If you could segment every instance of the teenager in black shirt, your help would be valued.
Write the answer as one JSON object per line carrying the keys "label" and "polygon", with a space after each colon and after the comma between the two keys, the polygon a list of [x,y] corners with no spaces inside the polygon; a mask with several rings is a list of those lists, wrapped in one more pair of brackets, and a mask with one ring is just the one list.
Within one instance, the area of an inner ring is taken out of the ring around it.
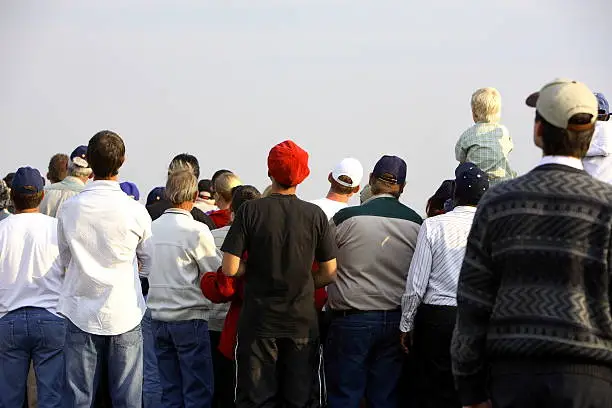
{"label": "teenager in black shirt", "polygon": [[[309,174],[307,153],[291,141],[284,141],[271,150],[268,159],[269,174],[273,184],[271,196],[246,203],[239,209],[222,247],[224,253],[223,272],[230,277],[245,273],[245,285],[244,302],[238,328],[237,356],[237,407],[274,407],[279,406],[300,408],[311,406],[319,362],[317,315],[313,296],[315,287],[324,287],[334,279],[336,268],[336,248],[325,213],[316,205],[298,199],[295,195],[296,188]],[[311,268],[314,260],[320,263],[319,271],[313,273]],[[245,251],[248,258],[246,264],[240,261]]]}

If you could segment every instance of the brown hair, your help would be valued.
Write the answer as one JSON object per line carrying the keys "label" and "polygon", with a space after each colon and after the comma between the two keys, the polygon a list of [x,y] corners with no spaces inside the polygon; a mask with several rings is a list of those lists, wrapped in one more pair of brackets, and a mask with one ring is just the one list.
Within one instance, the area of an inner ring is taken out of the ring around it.
{"label": "brown hair", "polygon": [[[536,111],[535,121],[541,123],[542,131],[543,152],[545,155],[566,156],[581,158],[585,156],[589,148],[594,131],[594,126],[584,130],[573,131],[556,127],[548,122]],[[592,118],[591,114],[580,113],[572,116],[568,122],[568,125],[587,125],[591,123]]]}
{"label": "brown hair", "polygon": [[99,132],[92,137],[89,142],[87,152],[87,160],[95,176],[99,178],[104,178],[116,176],[125,158],[125,146],[121,137],[117,134],[109,130],[105,130]]}
{"label": "brown hair", "polygon": [[67,155],[61,153],[57,153],[51,157],[48,167],[47,179],[52,183],[56,183],[61,181],[67,176],[68,172],[68,163],[69,159]]}
{"label": "brown hair", "polygon": [[26,210],[33,209],[37,208],[40,204],[45,193],[41,191],[35,194],[27,193],[29,194],[19,193],[14,190],[11,190],[10,195],[16,210],[21,211]]}

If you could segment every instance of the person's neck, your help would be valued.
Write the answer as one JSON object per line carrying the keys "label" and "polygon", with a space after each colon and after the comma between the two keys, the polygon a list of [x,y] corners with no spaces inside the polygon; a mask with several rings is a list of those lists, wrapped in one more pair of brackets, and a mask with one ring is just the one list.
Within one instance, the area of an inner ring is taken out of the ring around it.
{"label": "person's neck", "polygon": [[273,194],[288,195],[295,195],[296,193],[297,187],[295,186],[285,189],[277,185],[273,185],[271,189],[271,193]]}
{"label": "person's neck", "polygon": [[26,214],[39,213],[39,211],[38,206],[37,208],[20,210],[16,210],[15,213],[16,214]]}
{"label": "person's neck", "polygon": [[108,177],[100,177],[94,176],[94,181],[113,181],[118,182],[119,178],[119,177],[118,173],[117,175]]}
{"label": "person's neck", "polygon": [[349,199],[350,199],[350,195],[345,195],[337,193],[331,190],[327,194],[326,198],[332,201],[334,201],[344,203],[348,203]]}
{"label": "person's neck", "polygon": [[183,210],[189,212],[191,212],[194,206],[194,203],[190,201],[186,202],[185,202],[178,204],[174,204],[173,203],[172,208]]}

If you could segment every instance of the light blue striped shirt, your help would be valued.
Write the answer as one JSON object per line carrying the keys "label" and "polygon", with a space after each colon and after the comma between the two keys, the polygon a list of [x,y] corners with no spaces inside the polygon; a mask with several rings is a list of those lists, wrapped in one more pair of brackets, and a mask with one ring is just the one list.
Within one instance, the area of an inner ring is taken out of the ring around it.
{"label": "light blue striped shirt", "polygon": [[402,297],[402,316],[399,329],[403,332],[412,331],[415,316],[420,303],[445,306],[457,306],[456,297],[458,280],[464,257],[467,240],[472,224],[475,213],[477,207],[459,206],[448,213],[426,219],[419,230],[416,248],[410,266],[407,278],[405,292]]}

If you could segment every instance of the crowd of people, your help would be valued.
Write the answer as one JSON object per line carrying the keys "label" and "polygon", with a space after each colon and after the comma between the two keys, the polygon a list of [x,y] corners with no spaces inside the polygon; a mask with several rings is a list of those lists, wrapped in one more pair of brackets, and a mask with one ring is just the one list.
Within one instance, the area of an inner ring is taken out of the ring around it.
{"label": "crowd of people", "polygon": [[[179,154],[169,163],[166,184],[151,190],[142,206],[136,184],[118,181],[127,150],[120,135],[102,130],[70,154],[53,155],[45,178],[37,169],[24,165],[0,181],[0,408],[42,407],[211,408],[285,407],[290,408],[446,408],[611,408],[612,400],[612,132],[608,101],[579,82],[557,78],[525,100],[535,111],[533,141],[543,152],[540,164],[519,177],[508,160],[513,144],[509,129],[500,124],[501,96],[495,88],[479,88],[470,98],[474,124],[459,137],[455,149],[458,167],[427,202],[425,218],[399,201],[406,185],[407,165],[399,156],[385,154],[367,174],[357,158],[344,158],[328,173],[326,196],[310,202],[298,198],[296,189],[310,174],[308,153],[290,139],[271,147],[266,163],[271,184],[260,190],[226,168],[201,181],[199,160],[189,153]],[[354,195],[359,195],[360,205],[348,205]]]}

